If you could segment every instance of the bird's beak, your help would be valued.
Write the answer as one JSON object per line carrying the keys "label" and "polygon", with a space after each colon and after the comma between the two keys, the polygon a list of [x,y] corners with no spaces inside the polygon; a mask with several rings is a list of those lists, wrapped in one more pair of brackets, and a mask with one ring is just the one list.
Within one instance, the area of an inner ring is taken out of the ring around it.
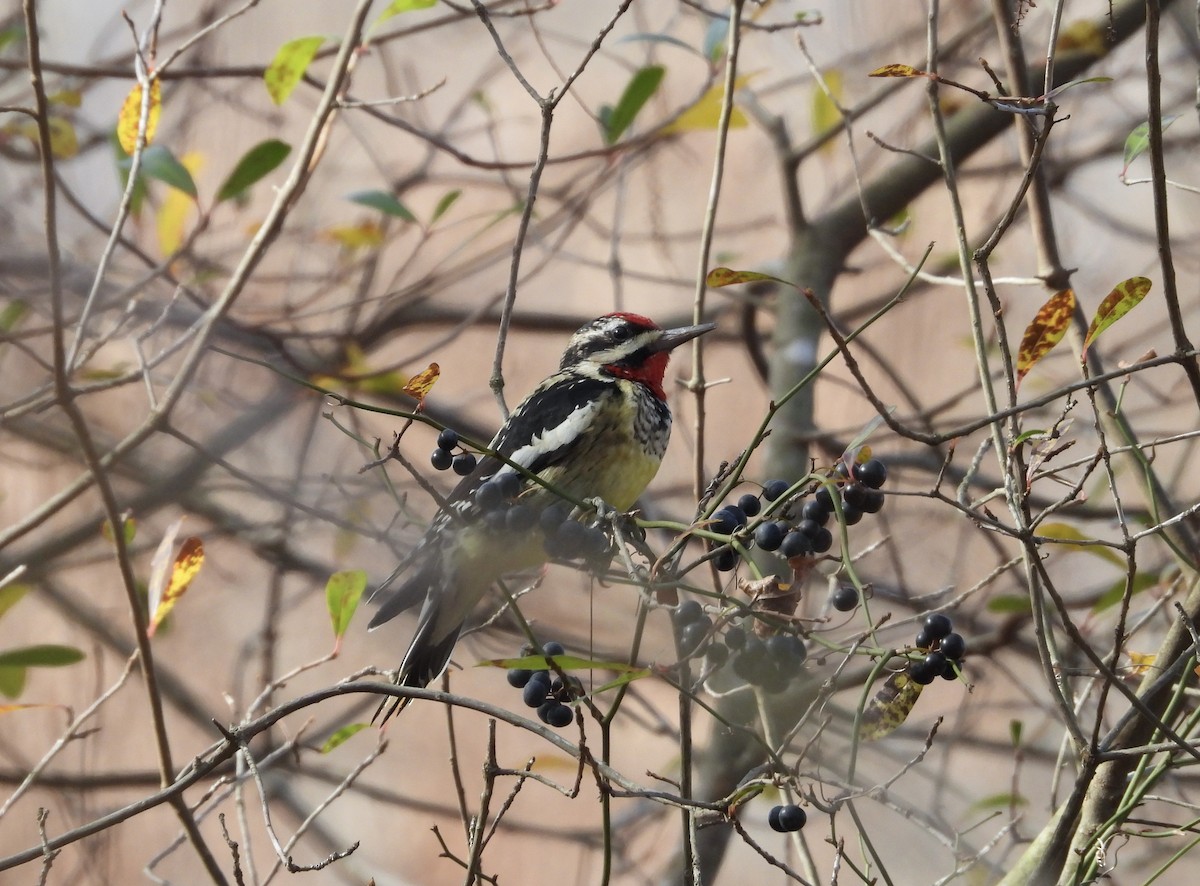
{"label": "bird's beak", "polygon": [[716,328],[716,324],[711,322],[692,326],[681,327],[664,330],[660,336],[647,347],[653,352],[668,351]]}

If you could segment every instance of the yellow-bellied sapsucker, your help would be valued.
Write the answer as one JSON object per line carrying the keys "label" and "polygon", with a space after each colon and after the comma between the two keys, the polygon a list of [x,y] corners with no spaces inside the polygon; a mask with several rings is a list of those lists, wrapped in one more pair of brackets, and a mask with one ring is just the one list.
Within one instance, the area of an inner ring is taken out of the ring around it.
{"label": "yellow-bellied sapsucker", "polygon": [[[513,412],[488,447],[576,501],[599,498],[620,511],[629,509],[656,473],[669,441],[671,418],[663,386],[670,350],[714,328],[712,323],[664,330],[643,316],[617,312],[593,320],[574,333],[562,357],[559,370],[542,382]],[[398,684],[422,688],[444,670],[466,619],[494,581],[506,573],[531,567],[549,560],[535,519],[524,531],[495,526],[481,519],[481,487],[506,484],[526,513],[540,513],[562,498],[495,457],[485,457],[454,489],[409,560],[407,581],[383,602],[368,626],[373,629],[420,602],[417,631],[401,663]],[[388,715],[404,704],[398,700]]]}

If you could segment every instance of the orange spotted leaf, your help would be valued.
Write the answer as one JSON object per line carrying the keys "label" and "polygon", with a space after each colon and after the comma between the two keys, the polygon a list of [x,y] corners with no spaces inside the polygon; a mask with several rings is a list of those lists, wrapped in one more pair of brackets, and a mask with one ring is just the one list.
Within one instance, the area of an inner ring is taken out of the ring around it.
{"label": "orange spotted leaf", "polygon": [[929,76],[928,72],[921,70],[909,65],[892,63],[878,68],[868,74],[869,77],[905,78],[922,77]]}
{"label": "orange spotted leaf", "polygon": [[169,581],[152,610],[152,617],[146,633],[152,638],[160,624],[187,590],[203,564],[204,554],[202,541],[194,536],[185,539],[179,552],[174,559],[170,572]]}
{"label": "orange spotted leaf", "polygon": [[1035,317],[1025,330],[1017,355],[1017,383],[1019,383],[1036,363],[1058,344],[1069,327],[1076,303],[1076,298],[1072,289],[1065,289],[1056,293],[1040,308]]}
{"label": "orange spotted leaf", "polygon": [[1153,285],[1148,278],[1138,276],[1130,278],[1118,284],[1101,303],[1089,327],[1084,343],[1082,357],[1086,358],[1087,350],[1093,340],[1142,301]]}
{"label": "orange spotted leaf", "polygon": [[[141,84],[136,84],[126,98],[118,117],[117,133],[119,142],[126,154],[133,155],[137,145],[143,93]],[[145,143],[150,145],[155,135],[161,111],[161,83],[156,77],[151,80],[149,103],[145,134]]]}
{"label": "orange spotted leaf", "polygon": [[440,375],[440,368],[438,363],[432,362],[428,368],[411,377],[403,388],[403,392],[414,398],[418,401],[418,410],[422,407],[427,396]]}

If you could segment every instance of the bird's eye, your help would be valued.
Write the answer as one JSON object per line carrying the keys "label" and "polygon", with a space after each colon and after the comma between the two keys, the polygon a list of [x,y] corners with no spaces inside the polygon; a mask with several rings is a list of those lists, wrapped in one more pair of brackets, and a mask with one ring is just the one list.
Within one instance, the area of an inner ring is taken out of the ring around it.
{"label": "bird's eye", "polygon": [[612,333],[613,339],[618,342],[623,342],[628,340],[632,334],[632,330],[626,325],[620,325],[615,328]]}

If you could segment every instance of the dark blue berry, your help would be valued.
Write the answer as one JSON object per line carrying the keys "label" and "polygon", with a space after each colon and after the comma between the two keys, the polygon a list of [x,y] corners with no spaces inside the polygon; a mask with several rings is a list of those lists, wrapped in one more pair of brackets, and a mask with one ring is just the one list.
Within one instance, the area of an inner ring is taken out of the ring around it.
{"label": "dark blue berry", "polygon": [[505,510],[497,509],[485,513],[483,522],[487,529],[493,532],[499,532],[505,529],[507,524]]}
{"label": "dark blue berry", "polygon": [[822,527],[815,521],[808,519],[802,519],[796,526],[796,530],[810,539],[814,539]]}
{"label": "dark blue berry", "polygon": [[548,701],[538,709],[538,717],[546,724],[554,728],[564,728],[570,725],[574,718],[572,708],[558,701]]}
{"label": "dark blue berry", "polygon": [[787,525],[779,522],[764,522],[757,527],[754,534],[754,540],[759,547],[766,551],[774,551],[778,549],[785,536]]}
{"label": "dark blue berry", "polygon": [[522,688],[528,684],[533,674],[533,670],[513,668],[507,671],[507,681],[509,685],[515,688]]}
{"label": "dark blue berry", "polygon": [[866,502],[868,495],[871,491],[867,487],[860,483],[855,482],[846,485],[842,491],[842,498],[844,503],[865,512],[864,502]]}
{"label": "dark blue berry", "polygon": [[457,447],[459,440],[459,436],[457,432],[450,428],[445,428],[439,434],[437,438],[437,445],[441,450],[450,451]]}
{"label": "dark blue berry", "polygon": [[856,608],[859,603],[859,594],[857,589],[852,585],[840,585],[831,596],[831,604],[836,611],[847,612]]}
{"label": "dark blue berry", "polygon": [[737,506],[747,517],[752,517],[758,514],[761,509],[761,501],[755,494],[745,493],[738,499]]}
{"label": "dark blue berry", "polygon": [[454,472],[461,476],[467,476],[473,472],[477,463],[476,456],[471,453],[461,453],[453,458],[452,465]]}
{"label": "dark blue berry", "polygon": [[789,804],[780,807],[775,819],[779,832],[793,832],[801,830],[807,822],[807,815],[803,809],[796,805]]}
{"label": "dark blue berry", "polygon": [[812,500],[815,505],[828,512],[834,512],[834,506],[831,494],[828,487],[822,485],[816,492]]}
{"label": "dark blue berry", "polygon": [[799,671],[807,657],[807,649],[801,638],[791,635],[780,634],[772,637],[767,642],[768,655],[777,669],[787,678],[795,676]]}
{"label": "dark blue berry", "polygon": [[825,553],[831,549],[833,542],[833,536],[830,530],[824,527],[819,527],[816,535],[812,537],[811,542],[814,552],[819,553]]}
{"label": "dark blue berry", "polygon": [[438,448],[431,453],[430,460],[433,467],[439,471],[444,471],[450,468],[453,461],[453,457],[449,450]]}
{"label": "dark blue berry", "polygon": [[499,483],[492,480],[488,480],[479,486],[474,495],[474,499],[477,506],[486,511],[490,510],[498,506],[504,498],[501,488]]}
{"label": "dark blue berry", "polygon": [[877,513],[883,508],[886,500],[885,495],[881,491],[867,488],[869,489],[865,489],[863,500],[859,506],[863,512],[872,514]]}
{"label": "dark blue berry", "polygon": [[510,471],[504,471],[496,476],[493,481],[497,483],[503,498],[508,499],[513,499],[520,493],[523,482],[523,478],[517,473]]}
{"label": "dark blue berry", "polygon": [[564,559],[572,559],[580,555],[585,545],[586,528],[581,524],[571,519],[561,523],[552,535],[547,535],[545,548],[552,556]]}
{"label": "dark blue berry", "polygon": [[801,517],[805,520],[810,520],[814,522],[819,526],[824,526],[832,512],[815,499],[811,499],[804,504],[801,513]]}
{"label": "dark blue berry", "polygon": [[960,634],[951,632],[942,638],[938,649],[949,659],[954,660],[958,660],[962,659],[966,651],[966,645],[965,640]]}
{"label": "dark blue berry", "polygon": [[523,532],[532,529],[537,520],[537,512],[530,506],[518,503],[512,505],[504,511],[507,530],[515,532]]}
{"label": "dark blue berry", "polygon": [[727,662],[730,653],[727,645],[719,643],[712,643],[707,647],[705,655],[708,665],[715,668],[723,666]]}
{"label": "dark blue berry", "polygon": [[934,644],[934,638],[932,638],[926,629],[922,628],[918,633],[914,641],[914,646],[921,649],[928,649]]}
{"label": "dark blue berry", "polygon": [[684,626],[679,633],[678,650],[681,657],[685,658],[698,652],[704,644],[712,627],[711,621],[706,617],[701,620],[691,622]]}
{"label": "dark blue berry", "polygon": [[556,656],[565,654],[565,647],[560,643],[556,641],[550,641],[543,644],[542,649],[544,655],[549,656]]}
{"label": "dark blue berry", "polygon": [[532,679],[524,685],[522,697],[524,703],[529,707],[534,708],[538,708],[546,702],[550,688],[547,682]]}
{"label": "dark blue berry", "polygon": [[735,550],[728,545],[719,549],[713,559],[715,567],[719,572],[728,572],[734,570],[738,564],[739,560],[739,556]]}
{"label": "dark blue berry", "polygon": [[763,493],[763,498],[769,501],[774,501],[784,494],[790,488],[791,484],[784,480],[780,479],[773,479],[764,484]]}
{"label": "dark blue berry", "polygon": [[855,467],[854,472],[855,478],[868,487],[874,489],[879,489],[885,484],[888,474],[887,468],[884,462],[873,458]]}
{"label": "dark blue berry", "polygon": [[959,662],[952,660],[947,660],[944,668],[941,674],[942,678],[949,681],[957,680],[961,666]]}
{"label": "dark blue berry", "polygon": [[539,516],[539,525],[548,536],[554,534],[558,529],[568,518],[571,511],[571,506],[564,502],[556,502],[543,510]]}
{"label": "dark blue berry", "polygon": [[704,610],[701,603],[693,599],[688,599],[678,604],[673,614],[673,620],[677,627],[681,627],[692,622],[697,621],[705,616]]}
{"label": "dark blue berry", "polygon": [[929,652],[923,660],[910,666],[909,673],[912,680],[920,685],[927,685],[939,677],[944,671],[947,659],[939,652]]}
{"label": "dark blue berry", "polygon": [[725,639],[725,643],[728,648],[732,650],[737,650],[741,649],[746,645],[747,637],[745,629],[737,625],[733,625],[726,630]]}
{"label": "dark blue berry", "polygon": [[863,511],[848,504],[843,503],[842,513],[842,517],[846,525],[854,525],[861,521],[864,512]]}
{"label": "dark blue berry", "polygon": [[924,630],[931,639],[939,640],[948,636],[952,631],[953,627],[951,619],[945,613],[931,613],[924,619]]}
{"label": "dark blue berry", "polygon": [[780,547],[780,552],[789,559],[800,556],[811,554],[813,550],[812,544],[810,539],[802,533],[793,531],[788,533],[785,537]]}
{"label": "dark blue berry", "polygon": [[745,525],[747,521],[746,515],[739,507],[727,505],[717,511],[713,516],[709,529],[714,532],[724,535],[732,534],[739,528]]}

